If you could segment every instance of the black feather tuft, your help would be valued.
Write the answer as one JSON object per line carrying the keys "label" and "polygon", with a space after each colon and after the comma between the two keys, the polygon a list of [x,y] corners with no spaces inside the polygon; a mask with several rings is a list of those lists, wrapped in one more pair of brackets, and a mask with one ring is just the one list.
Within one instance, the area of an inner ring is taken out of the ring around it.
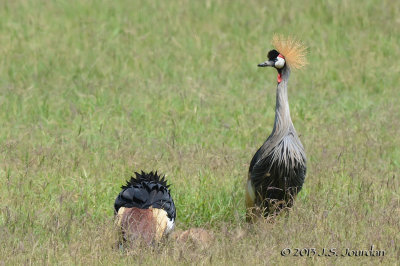
{"label": "black feather tuft", "polygon": [[125,189],[126,189],[132,186],[140,184],[143,182],[153,182],[159,184],[164,187],[168,189],[170,185],[168,185],[165,179],[165,174],[164,176],[158,175],[157,171],[156,170],[153,174],[153,171],[146,173],[142,170],[141,173],[135,172],[135,177],[132,176],[130,180],[129,181],[128,180],[126,185],[124,185],[120,188]]}
{"label": "black feather tuft", "polygon": [[157,171],[146,173],[142,170],[141,173],[135,172],[135,177],[131,177],[127,184],[122,186],[122,190],[116,199],[114,205],[115,212],[116,214],[121,207],[127,207],[129,208],[134,207],[144,209],[151,207],[162,209],[166,211],[170,219],[175,219],[176,215],[176,211],[174,203],[170,193],[169,186],[164,176],[159,175]]}

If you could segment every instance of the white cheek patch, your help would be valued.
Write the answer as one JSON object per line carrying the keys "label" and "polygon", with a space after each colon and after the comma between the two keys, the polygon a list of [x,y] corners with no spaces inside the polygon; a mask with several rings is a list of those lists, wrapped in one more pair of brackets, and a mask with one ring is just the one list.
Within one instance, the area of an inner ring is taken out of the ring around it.
{"label": "white cheek patch", "polygon": [[275,63],[275,67],[279,69],[283,68],[285,64],[285,59],[279,56],[278,55],[277,60]]}
{"label": "white cheek patch", "polygon": [[174,229],[175,225],[174,219],[168,219],[167,224],[166,230],[165,233],[167,235]]}

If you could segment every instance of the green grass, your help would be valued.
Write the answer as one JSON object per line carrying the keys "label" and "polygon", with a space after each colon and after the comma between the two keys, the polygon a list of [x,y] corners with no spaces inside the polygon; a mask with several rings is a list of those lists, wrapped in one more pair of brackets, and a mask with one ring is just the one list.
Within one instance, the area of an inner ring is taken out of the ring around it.
{"label": "green grass", "polygon": [[[400,66],[400,10],[396,1],[274,1],[270,2],[250,1],[39,1],[19,0],[0,2],[0,264],[34,263],[80,264],[175,263],[248,264],[396,264],[400,259]],[[249,227],[244,220],[244,186],[250,158],[271,132],[274,116],[276,73],[271,69],[257,69],[256,64],[265,60],[273,33],[293,34],[309,45],[308,68],[292,73],[289,92],[292,119],[305,147],[308,158],[308,171],[305,185],[288,219],[278,219],[275,223]],[[156,169],[168,176],[177,208],[177,228],[204,227],[214,232],[215,240],[206,249],[170,242],[156,250],[141,250],[129,255],[110,249],[115,240],[112,223],[114,200],[124,182],[133,172]],[[279,252],[284,248],[338,248],[367,249],[372,245],[387,252],[384,258],[316,257],[312,258],[282,257]],[[245,228],[246,237],[238,239],[232,231]]]}

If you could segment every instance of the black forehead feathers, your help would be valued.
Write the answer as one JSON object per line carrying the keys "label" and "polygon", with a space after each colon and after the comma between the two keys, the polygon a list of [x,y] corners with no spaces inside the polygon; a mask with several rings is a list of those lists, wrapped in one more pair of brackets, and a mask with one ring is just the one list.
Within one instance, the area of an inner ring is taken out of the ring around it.
{"label": "black forehead feathers", "polygon": [[269,51],[268,55],[268,59],[271,60],[273,60],[277,58],[279,54],[280,53],[276,50],[274,49],[270,51]]}

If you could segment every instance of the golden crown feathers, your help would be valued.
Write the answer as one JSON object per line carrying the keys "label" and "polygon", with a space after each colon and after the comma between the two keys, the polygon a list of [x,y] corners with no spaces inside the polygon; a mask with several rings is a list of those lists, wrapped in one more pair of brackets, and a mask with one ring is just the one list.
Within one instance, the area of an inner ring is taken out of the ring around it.
{"label": "golden crown feathers", "polygon": [[299,69],[307,65],[306,55],[307,53],[307,48],[301,41],[297,40],[292,37],[285,37],[282,35],[275,34],[273,37],[272,43],[276,50],[285,57],[286,63],[292,68]]}

